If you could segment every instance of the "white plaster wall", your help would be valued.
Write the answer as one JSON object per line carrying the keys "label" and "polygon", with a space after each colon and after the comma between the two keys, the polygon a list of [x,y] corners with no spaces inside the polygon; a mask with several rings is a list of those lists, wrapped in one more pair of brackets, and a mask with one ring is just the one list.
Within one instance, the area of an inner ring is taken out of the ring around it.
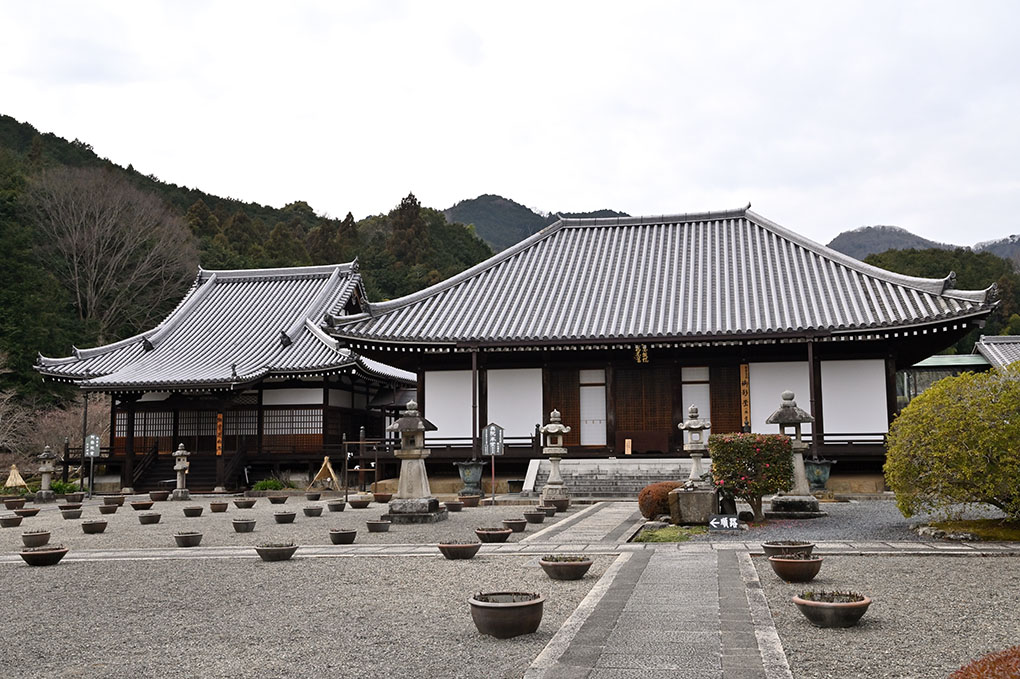
{"label": "white plaster wall", "polygon": [[425,417],[437,427],[437,431],[428,435],[430,439],[440,439],[455,437],[471,437],[472,433],[471,419],[472,413],[471,402],[471,371],[467,370],[457,371],[425,371]]}
{"label": "white plaster wall", "polygon": [[[765,424],[765,420],[781,406],[781,393],[788,390],[794,391],[796,404],[804,410],[810,412],[809,370],[808,362],[785,362],[749,363],[751,423],[751,431],[757,433],[779,433],[778,425]],[[806,433],[811,431],[811,424],[805,424],[802,431]]]}
{"label": "white plaster wall", "polygon": [[[495,423],[503,427],[505,437],[525,437],[533,434],[535,424],[542,424],[542,368],[534,369],[504,369],[487,371],[487,407],[488,421],[480,424],[484,426],[490,423]],[[470,408],[470,373],[468,373],[468,405]],[[431,409],[431,401],[426,406]]]}
{"label": "white plaster wall", "polygon": [[821,361],[822,405],[825,433],[884,433],[888,431],[888,421],[885,365],[882,359]]}
{"label": "white plaster wall", "polygon": [[329,391],[329,404],[330,406],[351,408],[353,404],[351,391],[331,389]]}
{"label": "white plaster wall", "polygon": [[323,401],[323,392],[322,388],[314,388],[310,389],[265,389],[263,393],[263,404],[272,406],[295,405],[322,405]]}

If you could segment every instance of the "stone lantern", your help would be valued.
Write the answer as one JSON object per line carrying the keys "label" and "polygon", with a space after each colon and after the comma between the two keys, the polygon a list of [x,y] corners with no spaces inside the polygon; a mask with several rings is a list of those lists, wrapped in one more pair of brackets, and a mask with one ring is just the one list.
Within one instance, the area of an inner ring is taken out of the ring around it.
{"label": "stone lantern", "polygon": [[400,448],[394,452],[401,461],[399,481],[396,496],[389,504],[389,513],[383,517],[395,523],[432,523],[447,519],[446,508],[440,509],[438,501],[431,493],[424,460],[431,452],[425,448],[424,437],[426,431],[435,431],[438,427],[420,416],[417,403],[413,400],[407,403],[407,409],[401,412],[401,417],[385,429],[389,432],[398,432],[400,436]]}
{"label": "stone lantern", "polygon": [[677,426],[683,432],[687,432],[687,440],[682,447],[692,460],[692,466],[688,481],[697,484],[701,484],[704,473],[702,462],[704,454],[707,450],[707,442],[703,437],[705,431],[711,427],[711,421],[699,419],[699,411],[696,405],[691,405],[688,412],[688,419]]}
{"label": "stone lantern", "polygon": [[186,460],[190,455],[182,442],[174,453],[175,463],[173,470],[177,473],[176,487],[171,496],[171,500],[190,500],[190,494],[186,487],[186,474],[191,464]]}
{"label": "stone lantern", "polygon": [[53,502],[55,498],[55,494],[51,489],[52,476],[55,470],[54,461],[58,455],[52,451],[51,447],[46,445],[42,453],[36,457],[41,462],[38,470],[41,475],[41,484],[40,489],[36,494],[35,502],[40,503],[49,502]]}
{"label": "stone lantern", "polygon": [[794,477],[794,486],[791,494],[799,496],[809,496],[810,492],[805,470],[803,453],[809,447],[802,437],[802,424],[814,422],[814,418],[809,413],[798,407],[794,399],[795,394],[791,391],[783,391],[781,407],[766,419],[766,423],[779,425],[780,433],[790,436],[793,453]]}
{"label": "stone lantern", "polygon": [[541,494],[542,504],[548,504],[557,500],[569,500],[569,493],[564,484],[559,467],[561,459],[567,452],[563,445],[563,435],[570,432],[571,428],[562,424],[560,411],[554,409],[550,414],[550,422],[542,427],[539,431],[546,436],[546,444],[543,448],[543,454],[549,456],[551,467],[550,474]]}

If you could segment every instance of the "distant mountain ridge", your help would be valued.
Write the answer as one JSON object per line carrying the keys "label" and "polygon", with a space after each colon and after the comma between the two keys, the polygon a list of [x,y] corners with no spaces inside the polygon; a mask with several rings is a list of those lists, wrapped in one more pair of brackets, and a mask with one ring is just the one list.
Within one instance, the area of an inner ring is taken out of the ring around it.
{"label": "distant mountain ridge", "polygon": [[609,209],[603,209],[590,212],[566,212],[543,215],[510,199],[495,194],[484,194],[476,198],[463,200],[443,211],[448,221],[453,221],[474,226],[475,233],[495,251],[500,251],[524,239],[556,221],[560,216],[578,218],[629,216],[625,213]]}
{"label": "distant mountain ridge", "polygon": [[1020,235],[1012,235],[1001,239],[983,242],[970,246],[941,243],[918,236],[900,227],[885,225],[861,226],[841,233],[828,243],[828,247],[863,261],[868,256],[892,250],[910,250],[941,249],[945,250],[964,249],[976,252],[987,252],[1011,261],[1020,271]]}

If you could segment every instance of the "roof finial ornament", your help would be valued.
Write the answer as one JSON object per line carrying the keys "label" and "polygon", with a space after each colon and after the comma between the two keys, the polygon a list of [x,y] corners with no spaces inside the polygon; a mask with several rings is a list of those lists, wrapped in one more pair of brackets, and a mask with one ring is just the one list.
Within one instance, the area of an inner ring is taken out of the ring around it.
{"label": "roof finial ornament", "polygon": [[237,367],[236,361],[235,363],[231,363],[231,377],[235,380],[238,376],[236,369]]}
{"label": "roof finial ornament", "polygon": [[291,338],[287,335],[286,331],[282,330],[280,332],[280,342],[283,347],[289,346],[292,342]]}

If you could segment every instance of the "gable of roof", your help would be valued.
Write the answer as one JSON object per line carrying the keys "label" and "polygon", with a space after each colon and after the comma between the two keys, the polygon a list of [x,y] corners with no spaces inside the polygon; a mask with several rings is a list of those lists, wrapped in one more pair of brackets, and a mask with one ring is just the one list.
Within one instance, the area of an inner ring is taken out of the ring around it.
{"label": "gable of roof", "polygon": [[997,368],[1002,368],[1020,360],[1020,335],[1005,335],[1003,336],[982,336],[975,345],[974,351],[982,356],[993,366]]}
{"label": "gable of roof", "polygon": [[230,388],[274,375],[301,375],[353,369],[375,378],[414,383],[415,375],[376,363],[367,364],[321,330],[326,314],[342,313],[365,297],[356,262],[340,265],[249,270],[200,271],[193,286],[173,312],[155,328],[124,340],[92,349],[74,349],[74,356],[55,359],[40,356],[36,369],[51,378],[82,383],[83,388],[106,391],[185,388]]}
{"label": "gable of roof", "polygon": [[803,333],[823,334],[902,327],[983,315],[994,306],[994,287],[977,291],[955,290],[953,273],[941,280],[903,276],[864,263],[802,237],[750,211],[749,207],[736,210],[654,217],[583,219],[563,219],[482,263],[432,287],[392,301],[368,304],[368,312],[339,320],[331,333],[343,339],[382,343],[471,344],[581,343],[620,340],[654,340]]}

